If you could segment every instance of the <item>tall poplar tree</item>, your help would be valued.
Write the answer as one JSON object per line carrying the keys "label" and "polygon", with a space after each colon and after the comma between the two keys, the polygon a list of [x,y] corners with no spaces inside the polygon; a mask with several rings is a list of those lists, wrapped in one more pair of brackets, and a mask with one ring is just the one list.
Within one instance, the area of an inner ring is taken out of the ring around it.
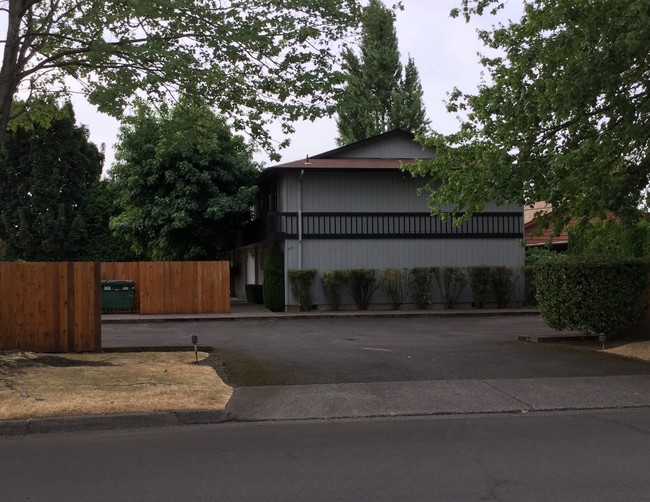
{"label": "tall poplar tree", "polygon": [[410,57],[403,74],[394,21],[394,13],[379,0],[370,0],[362,15],[362,31],[359,56],[349,48],[343,53],[344,65],[345,87],[340,96],[337,105],[339,139],[336,141],[342,145],[362,140],[395,128],[401,128],[416,133],[424,132],[428,124],[422,100],[422,89],[415,62]]}
{"label": "tall poplar tree", "polygon": [[425,132],[430,122],[426,117],[426,113],[423,101],[423,90],[418,71],[413,58],[409,57],[407,64],[404,71],[404,76],[401,82],[401,87],[394,100],[393,106],[394,108],[392,128],[406,130],[417,134]]}

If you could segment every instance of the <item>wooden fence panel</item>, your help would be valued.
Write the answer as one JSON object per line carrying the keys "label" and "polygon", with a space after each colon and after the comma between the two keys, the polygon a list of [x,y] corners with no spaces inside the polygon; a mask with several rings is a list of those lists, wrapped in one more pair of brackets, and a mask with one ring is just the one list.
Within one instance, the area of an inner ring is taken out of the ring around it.
{"label": "wooden fence panel", "polygon": [[136,294],[140,314],[181,314],[204,313],[230,313],[230,263],[225,261],[212,261],[210,262],[138,262],[102,263],[101,280],[132,280],[136,282]]}
{"label": "wooden fence panel", "polygon": [[23,350],[45,352],[73,352],[96,351],[101,349],[100,270],[99,263],[52,263],[34,262],[30,263],[0,263],[0,350]]}

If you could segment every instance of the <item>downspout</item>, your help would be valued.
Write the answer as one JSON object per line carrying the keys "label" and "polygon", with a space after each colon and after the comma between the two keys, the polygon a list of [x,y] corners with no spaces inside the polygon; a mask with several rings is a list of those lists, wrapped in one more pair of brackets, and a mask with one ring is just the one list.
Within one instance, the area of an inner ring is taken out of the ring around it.
{"label": "downspout", "polygon": [[303,234],[302,229],[302,180],[304,176],[304,169],[300,171],[299,179],[298,202],[298,270],[302,270],[302,238]]}

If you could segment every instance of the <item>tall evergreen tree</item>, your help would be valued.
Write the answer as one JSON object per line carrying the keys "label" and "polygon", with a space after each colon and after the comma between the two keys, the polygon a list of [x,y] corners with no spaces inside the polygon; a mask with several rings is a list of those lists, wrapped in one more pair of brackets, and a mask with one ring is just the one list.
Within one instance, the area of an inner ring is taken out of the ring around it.
{"label": "tall evergreen tree", "polygon": [[418,71],[413,58],[409,57],[407,64],[404,71],[404,76],[400,84],[400,91],[395,94],[394,103],[392,128],[405,130],[418,134],[425,133],[430,122],[427,118],[423,101],[423,91]]}
{"label": "tall evergreen tree", "polygon": [[405,70],[403,79],[397,35],[394,24],[394,13],[379,0],[371,0],[364,10],[362,20],[362,32],[359,57],[350,49],[345,51],[343,68],[346,78],[346,84],[337,104],[339,138],[337,142],[342,145],[362,140],[398,127],[417,133],[424,132],[428,123],[422,100],[422,88],[414,61],[410,58]]}
{"label": "tall evergreen tree", "polygon": [[89,142],[87,129],[76,124],[71,104],[59,105],[43,103],[52,109],[50,116],[55,117],[47,126],[17,127],[15,131],[9,130],[5,137],[4,148],[0,157],[0,240],[4,241],[6,258],[33,261],[59,261],[84,259],[86,238],[93,230],[88,223],[88,213],[93,204],[91,195],[99,184],[103,161],[103,154],[93,143]]}

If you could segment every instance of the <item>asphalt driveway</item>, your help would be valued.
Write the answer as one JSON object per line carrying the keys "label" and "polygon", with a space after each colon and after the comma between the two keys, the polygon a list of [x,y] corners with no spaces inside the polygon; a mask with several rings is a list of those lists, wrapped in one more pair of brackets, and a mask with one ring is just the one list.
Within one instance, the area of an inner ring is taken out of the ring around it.
{"label": "asphalt driveway", "polygon": [[542,335],[555,333],[537,316],[464,318],[345,318],[245,320],[231,321],[106,324],[102,326],[103,347],[191,346],[190,338],[193,333],[198,335],[200,344],[214,347],[217,358],[223,362],[227,382],[237,386],[454,380],[609,376],[650,374],[650,364],[561,344],[543,344],[518,341],[518,335]]}

